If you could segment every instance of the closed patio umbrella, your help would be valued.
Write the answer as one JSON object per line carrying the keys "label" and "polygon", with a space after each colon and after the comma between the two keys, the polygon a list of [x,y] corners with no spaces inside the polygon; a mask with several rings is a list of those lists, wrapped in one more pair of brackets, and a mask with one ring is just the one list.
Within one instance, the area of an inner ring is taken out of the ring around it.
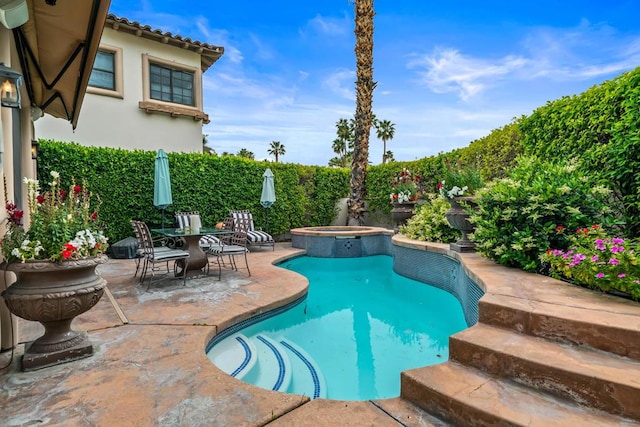
{"label": "closed patio umbrella", "polygon": [[274,184],[274,176],[270,168],[267,168],[263,175],[263,181],[262,192],[260,202],[262,206],[266,208],[266,227],[268,233],[269,231],[269,211],[270,207],[274,204],[276,200]]}
{"label": "closed patio umbrella", "polygon": [[169,169],[168,158],[164,150],[160,149],[155,158],[155,168],[154,191],[154,205],[162,210],[162,227],[164,230],[165,208],[172,204],[172,196]]}

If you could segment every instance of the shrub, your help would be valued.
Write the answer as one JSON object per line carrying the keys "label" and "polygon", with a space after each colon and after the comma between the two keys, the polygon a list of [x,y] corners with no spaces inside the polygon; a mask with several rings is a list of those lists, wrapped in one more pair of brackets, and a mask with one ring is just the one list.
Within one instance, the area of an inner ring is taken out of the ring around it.
{"label": "shrub", "polygon": [[[639,263],[640,244],[620,237],[612,237],[606,234],[599,225],[594,225],[588,228],[582,228],[567,236],[570,243],[568,250],[550,249],[541,257],[542,261],[549,264],[551,276],[595,289],[606,291],[616,290],[630,294],[636,300],[640,300],[640,267]],[[559,226],[556,233],[564,235],[565,227]]]}
{"label": "shrub", "polygon": [[540,255],[549,248],[567,249],[570,241],[564,236],[556,233],[556,227],[562,225],[569,229],[583,228],[595,223],[609,226],[614,222],[610,214],[610,191],[595,180],[578,172],[573,163],[550,163],[544,162],[535,157],[521,157],[510,177],[495,181],[479,191],[476,196],[478,210],[469,217],[476,229],[470,237],[476,244],[477,252],[503,265],[521,268],[527,271],[541,271]]}
{"label": "shrub", "polygon": [[417,206],[415,215],[407,221],[406,225],[400,227],[399,232],[407,237],[415,240],[446,243],[453,242],[460,238],[460,233],[456,230],[450,227],[449,223],[445,216],[446,212],[450,209],[450,204],[444,199],[434,194],[430,194],[424,199],[427,203]]}

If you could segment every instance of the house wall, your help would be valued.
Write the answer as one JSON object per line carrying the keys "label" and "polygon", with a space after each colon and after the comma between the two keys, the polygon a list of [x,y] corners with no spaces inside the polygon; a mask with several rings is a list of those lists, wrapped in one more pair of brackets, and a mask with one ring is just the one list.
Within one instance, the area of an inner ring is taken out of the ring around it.
{"label": "house wall", "polygon": [[[88,90],[83,102],[76,130],[65,120],[46,115],[35,122],[36,137],[61,141],[72,141],[83,145],[132,149],[139,149],[156,151],[161,148],[166,151],[193,152],[202,152],[202,121],[187,117],[173,117],[168,114],[158,112],[148,113],[138,107],[138,103],[143,100],[143,54],[182,65],[200,69],[201,60],[199,54],[165,44],[124,33],[105,27],[100,44],[122,48],[123,82],[123,98],[95,94]],[[201,85],[196,85],[195,95],[202,97]],[[197,73],[196,80],[201,79],[201,73]]]}

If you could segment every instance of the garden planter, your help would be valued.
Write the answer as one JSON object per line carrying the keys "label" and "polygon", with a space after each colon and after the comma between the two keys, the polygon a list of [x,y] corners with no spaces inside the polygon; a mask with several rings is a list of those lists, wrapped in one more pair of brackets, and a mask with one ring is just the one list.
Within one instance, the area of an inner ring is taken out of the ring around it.
{"label": "garden planter", "polygon": [[416,204],[415,200],[410,202],[400,203],[392,203],[393,207],[391,211],[391,217],[394,224],[397,227],[401,225],[405,225],[407,220],[414,215],[414,209]]}
{"label": "garden planter", "polygon": [[473,196],[462,196],[449,199],[448,200],[451,206],[450,210],[445,215],[448,221],[452,227],[458,230],[462,233],[462,237],[456,242],[450,244],[450,249],[457,252],[471,252],[475,251],[475,244],[468,239],[468,234],[474,232],[474,226],[468,220],[469,216],[461,204],[461,202],[475,208],[476,205]]}
{"label": "garden planter", "polygon": [[13,314],[24,319],[41,323],[45,329],[44,335],[26,345],[21,368],[26,371],[67,362],[89,356],[93,353],[93,347],[84,333],[79,333],[71,329],[71,324],[74,318],[92,308],[102,297],[106,282],[96,271],[97,265],[107,262],[107,256],[101,255],[92,258],[60,262],[36,261],[17,262],[6,264],[6,270],[16,273],[17,281],[2,293],[8,308]]}

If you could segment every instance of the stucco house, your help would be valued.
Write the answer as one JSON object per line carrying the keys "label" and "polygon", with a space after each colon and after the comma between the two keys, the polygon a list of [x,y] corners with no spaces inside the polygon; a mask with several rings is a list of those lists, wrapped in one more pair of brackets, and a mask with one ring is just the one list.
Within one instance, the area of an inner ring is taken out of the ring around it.
{"label": "stucco house", "polygon": [[64,120],[46,115],[35,122],[36,138],[78,142],[83,145],[133,149],[196,152],[203,152],[203,125],[210,122],[203,105],[202,75],[223,55],[223,48],[157,29],[108,14],[87,88],[78,122],[75,129]]}

